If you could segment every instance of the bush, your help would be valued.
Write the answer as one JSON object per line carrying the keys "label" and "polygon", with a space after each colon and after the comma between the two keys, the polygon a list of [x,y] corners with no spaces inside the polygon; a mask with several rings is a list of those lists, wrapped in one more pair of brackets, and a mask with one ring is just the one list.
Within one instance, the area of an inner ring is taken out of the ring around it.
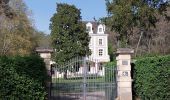
{"label": "bush", "polygon": [[116,61],[111,62],[107,63],[103,66],[105,66],[105,81],[108,82],[113,82],[117,79],[114,78],[116,78],[115,73]]}
{"label": "bush", "polygon": [[135,66],[133,72],[134,85],[133,90],[136,94],[135,95],[140,97],[143,100],[169,100],[170,98],[170,56],[164,56],[160,57],[151,57],[140,59],[139,59],[135,62]]}
{"label": "bush", "polygon": [[44,76],[46,76],[45,71],[45,66],[42,60],[38,57],[34,56],[29,56],[31,57],[0,57],[0,99],[9,100],[44,100],[46,95],[44,84],[45,80],[46,80]]}
{"label": "bush", "polygon": [[42,59],[38,56],[29,56],[23,57],[17,56],[12,58],[13,64],[14,65],[16,66],[14,67],[17,72],[19,75],[23,75],[38,81],[41,82],[45,82],[45,81],[47,78],[47,72],[45,67],[45,63],[44,63],[43,59]]}

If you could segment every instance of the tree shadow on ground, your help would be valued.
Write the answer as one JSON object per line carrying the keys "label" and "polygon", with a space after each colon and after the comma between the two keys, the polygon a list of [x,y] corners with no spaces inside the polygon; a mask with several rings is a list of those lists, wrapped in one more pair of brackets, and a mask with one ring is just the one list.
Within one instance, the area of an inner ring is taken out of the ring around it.
{"label": "tree shadow on ground", "polygon": [[81,100],[78,98],[67,96],[56,96],[54,97],[55,96],[51,97],[51,100]]}

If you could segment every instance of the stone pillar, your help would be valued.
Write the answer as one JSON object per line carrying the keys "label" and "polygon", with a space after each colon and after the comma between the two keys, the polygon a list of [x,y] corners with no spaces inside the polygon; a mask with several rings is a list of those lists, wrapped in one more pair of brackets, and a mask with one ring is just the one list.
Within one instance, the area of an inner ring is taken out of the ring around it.
{"label": "stone pillar", "polygon": [[117,95],[119,100],[132,100],[132,86],[131,71],[131,54],[135,53],[134,52],[134,50],[126,48],[121,48],[117,50],[117,58],[116,56],[117,64]]}
{"label": "stone pillar", "polygon": [[[51,77],[51,67],[50,63],[51,59],[51,54],[53,51],[53,49],[47,48],[36,48],[36,52],[38,52],[38,54],[39,54],[42,59],[43,57],[46,67],[48,76]],[[46,80],[46,86],[48,93],[48,100],[52,100],[50,99],[51,97],[51,93],[52,79],[48,80]]]}
{"label": "stone pillar", "polygon": [[54,51],[52,49],[46,48],[38,48],[37,47],[36,52],[38,52],[38,54],[39,54],[41,58],[43,58],[46,65],[47,72],[48,70],[49,72],[51,68],[50,64],[51,58],[51,53]]}

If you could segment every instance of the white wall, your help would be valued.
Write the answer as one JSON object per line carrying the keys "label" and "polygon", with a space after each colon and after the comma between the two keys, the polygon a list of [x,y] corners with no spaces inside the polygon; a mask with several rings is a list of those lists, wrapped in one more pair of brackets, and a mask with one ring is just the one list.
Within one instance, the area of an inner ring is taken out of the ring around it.
{"label": "white wall", "polygon": [[[97,28],[98,30],[97,29],[97,33],[98,34],[89,32],[89,34],[91,38],[89,45],[90,50],[91,48],[92,53],[90,57],[89,56],[89,60],[97,60],[99,62],[106,62],[110,61],[110,58],[108,54],[108,34],[105,33],[105,25],[100,24]],[[103,55],[101,56],[99,56],[99,49],[103,49]],[[102,45],[99,45],[99,39],[102,39]],[[87,27],[92,25],[93,24],[87,23],[86,25]],[[104,30],[101,32],[99,32],[99,28],[101,28]]]}

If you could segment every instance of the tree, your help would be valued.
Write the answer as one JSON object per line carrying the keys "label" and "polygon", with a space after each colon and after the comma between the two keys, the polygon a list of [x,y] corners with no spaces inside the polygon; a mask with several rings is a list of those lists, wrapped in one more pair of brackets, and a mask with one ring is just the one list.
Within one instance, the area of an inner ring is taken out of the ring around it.
{"label": "tree", "polygon": [[22,0],[9,0],[9,2],[2,2],[2,5],[0,5],[1,12],[0,15],[0,23],[1,21],[0,28],[0,55],[27,55],[32,53],[37,43],[36,44],[35,37],[36,31],[32,25],[32,23],[28,17],[28,9]]}
{"label": "tree", "polygon": [[15,15],[14,14],[8,4],[10,0],[0,0],[0,15],[3,14],[9,18],[11,18]]}
{"label": "tree", "polygon": [[[90,54],[89,45],[88,47],[90,39],[87,32],[86,31],[85,24],[82,23],[80,14],[81,14],[80,10],[75,7],[74,5],[62,4],[57,4],[57,13],[55,13],[51,19],[50,30],[51,28],[51,36],[52,44],[55,50],[54,55],[55,56],[53,56],[57,64],[61,65],[63,63],[75,58],[76,57],[81,56],[85,56]],[[64,68],[60,68],[64,73],[64,78],[67,79],[67,74],[68,66],[64,66]]]}
{"label": "tree", "polygon": [[168,5],[168,1],[162,0],[123,0],[106,0],[107,10],[109,14],[108,18],[105,19],[108,26],[118,34],[117,37],[118,39],[121,43],[118,42],[120,48],[121,47],[127,47],[129,40],[130,35],[134,34],[134,28],[143,29],[145,30],[143,31],[148,31],[151,27],[155,27],[156,22],[158,21],[157,16],[159,14],[166,16],[166,9]]}
{"label": "tree", "polygon": [[90,54],[89,46],[88,48],[90,38],[89,37],[87,32],[86,31],[85,26],[81,20],[81,16],[80,15],[81,13],[79,9],[77,9],[74,5],[70,5],[63,3],[65,4],[57,4],[57,13],[55,13],[51,19],[50,30],[51,28],[51,36],[52,44],[55,50],[54,57],[55,61],[60,64],[65,62],[78,56],[85,56]]}
{"label": "tree", "polygon": [[51,45],[51,41],[50,34],[46,34],[43,32],[37,32],[36,34],[36,38],[38,47],[42,47],[47,48],[53,47]]}

